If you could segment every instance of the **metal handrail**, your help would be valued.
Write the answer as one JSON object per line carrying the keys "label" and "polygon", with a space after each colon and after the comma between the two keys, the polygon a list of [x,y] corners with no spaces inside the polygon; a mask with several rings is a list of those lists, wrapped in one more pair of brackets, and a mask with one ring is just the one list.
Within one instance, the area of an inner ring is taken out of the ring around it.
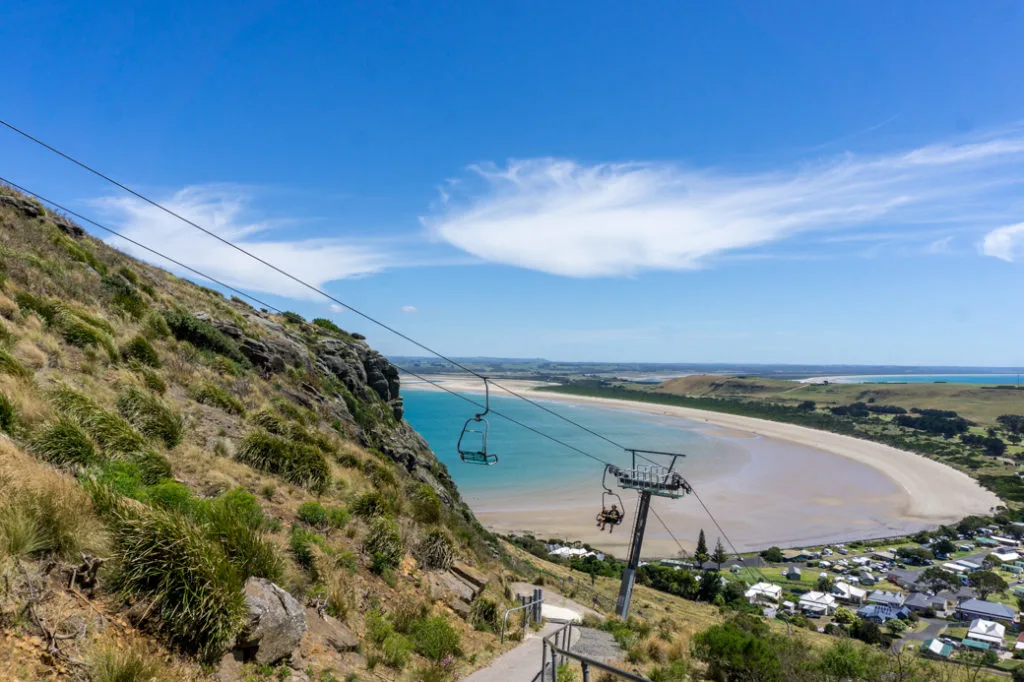
{"label": "metal handrail", "polygon": [[[500,636],[500,642],[504,643],[505,632],[506,630],[508,618],[512,612],[534,607],[535,605],[544,603],[542,597],[516,607],[507,609],[504,614]],[[523,630],[525,630],[529,622],[529,617],[523,619]]]}
{"label": "metal handrail", "polygon": [[[542,664],[540,675],[540,682],[547,682],[546,672],[548,665],[548,650],[551,650],[551,682],[557,682],[557,673],[559,665],[559,656],[563,664],[567,658],[572,659],[580,663],[584,682],[590,682],[590,670],[591,666],[633,682],[652,682],[648,678],[622,670],[598,660],[568,650],[572,645],[572,631],[574,623],[570,622],[543,639]],[[554,642],[561,639],[563,643],[561,647]]]}

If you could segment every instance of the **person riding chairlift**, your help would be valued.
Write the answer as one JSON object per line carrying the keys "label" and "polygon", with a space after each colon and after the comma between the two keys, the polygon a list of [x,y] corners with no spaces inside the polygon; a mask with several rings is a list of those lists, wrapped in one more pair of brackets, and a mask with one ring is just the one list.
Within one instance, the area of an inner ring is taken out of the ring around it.
{"label": "person riding chairlift", "polygon": [[602,532],[607,525],[610,534],[614,528],[622,522],[623,516],[616,504],[612,504],[611,509],[603,508],[597,517],[597,526]]}

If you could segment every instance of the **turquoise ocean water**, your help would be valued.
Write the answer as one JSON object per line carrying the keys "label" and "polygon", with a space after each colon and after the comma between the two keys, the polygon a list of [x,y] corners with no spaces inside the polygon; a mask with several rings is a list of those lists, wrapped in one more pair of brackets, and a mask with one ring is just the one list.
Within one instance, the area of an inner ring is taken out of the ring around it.
{"label": "turquoise ocean water", "polygon": [[[498,454],[499,464],[489,467],[462,463],[455,447],[463,425],[477,410],[467,402],[443,392],[411,389],[403,391],[406,418],[427,441],[439,459],[445,464],[465,496],[476,497],[490,493],[505,495],[534,488],[555,489],[564,486],[586,485],[595,488],[595,497],[600,493],[599,481],[603,465],[496,416],[489,417],[488,450]],[[740,449],[726,447],[706,429],[702,423],[633,411],[549,401],[543,404],[616,441],[645,449],[688,453],[683,465],[688,475],[702,475],[706,481],[743,465],[749,456]],[[491,406],[497,410],[609,462],[624,465],[629,459],[622,451],[579,429],[518,399],[507,397],[492,397]],[[472,395],[474,399],[482,400],[482,396]]]}

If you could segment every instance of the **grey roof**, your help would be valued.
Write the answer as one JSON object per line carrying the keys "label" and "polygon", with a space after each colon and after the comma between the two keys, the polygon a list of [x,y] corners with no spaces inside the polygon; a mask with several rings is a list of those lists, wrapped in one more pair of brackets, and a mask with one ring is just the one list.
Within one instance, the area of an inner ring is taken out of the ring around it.
{"label": "grey roof", "polygon": [[876,620],[884,623],[889,620],[899,618],[907,615],[908,611],[903,608],[898,608],[881,604],[869,604],[857,610],[858,617],[870,620]]}
{"label": "grey roof", "polygon": [[942,606],[946,600],[943,597],[936,595],[935,596],[917,592],[915,592],[908,597],[903,606],[920,608],[924,609],[935,606]]}
{"label": "grey roof", "polygon": [[1017,613],[1011,608],[1003,604],[977,599],[969,599],[960,603],[957,607],[958,610],[972,614],[998,619],[1009,620],[1013,620]]}
{"label": "grey roof", "polygon": [[895,607],[897,608],[903,605],[904,601],[902,594],[884,591],[882,590],[874,590],[868,596],[868,601]]}

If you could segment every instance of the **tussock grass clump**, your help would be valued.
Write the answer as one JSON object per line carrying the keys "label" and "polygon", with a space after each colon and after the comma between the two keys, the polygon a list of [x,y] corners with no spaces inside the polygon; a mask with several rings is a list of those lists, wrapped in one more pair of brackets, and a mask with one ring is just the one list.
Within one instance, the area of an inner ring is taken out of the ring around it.
{"label": "tussock grass clump", "polygon": [[8,396],[4,393],[0,393],[0,431],[11,434],[17,430],[19,422],[17,408]]}
{"label": "tussock grass clump", "polygon": [[140,648],[124,648],[109,646],[101,649],[89,657],[86,665],[90,682],[152,682],[160,677],[164,667],[157,658],[150,655]]}
{"label": "tussock grass clump", "polygon": [[112,303],[134,319],[139,319],[149,310],[149,305],[138,290],[124,277],[119,274],[114,276],[106,276],[102,278],[102,287],[111,298]]}
{"label": "tussock grass clump", "polygon": [[456,551],[455,543],[450,534],[444,528],[435,528],[427,533],[417,547],[417,554],[422,564],[426,568],[446,570],[450,568],[454,562]]}
{"label": "tussock grass clump", "polygon": [[15,293],[15,301],[23,313],[34,313],[46,322],[53,323],[57,310],[56,303],[44,297],[38,296],[26,291],[19,291]]}
{"label": "tussock grass clump", "polygon": [[209,538],[197,524],[180,513],[151,509],[122,513],[119,519],[117,541],[118,574],[117,583],[122,591],[152,600],[155,612],[159,614],[163,628],[172,641],[186,649],[211,658],[231,644],[244,623],[245,607],[242,589],[243,581],[219,544]]}
{"label": "tussock grass clump", "polygon": [[361,518],[368,519],[396,515],[400,507],[400,501],[392,491],[386,491],[375,489],[366,492],[358,496],[351,505],[352,512]]}
{"label": "tussock grass clump", "polygon": [[5,373],[20,378],[30,378],[34,373],[4,349],[0,348],[0,373]]}
{"label": "tussock grass clump", "polygon": [[[72,480],[16,451],[11,444],[4,444],[0,457],[0,556],[34,556],[47,555],[76,560],[81,552],[102,552],[107,543],[105,529],[95,513],[89,496]],[[15,483],[12,475],[15,471],[23,480]]]}
{"label": "tussock grass clump", "polygon": [[122,416],[147,438],[160,440],[169,448],[173,448],[181,442],[183,430],[183,422],[181,417],[157,397],[135,386],[130,386],[118,396],[117,406]]}
{"label": "tussock grass clump", "polygon": [[327,460],[318,449],[302,443],[297,443],[258,428],[251,431],[243,438],[236,455],[237,460],[254,468],[283,478],[288,481],[320,493],[326,489],[330,481],[330,470]]}
{"label": "tussock grass clump", "polygon": [[143,332],[148,338],[153,339],[165,338],[171,336],[171,330],[164,315],[156,311],[150,311],[145,317],[143,321]]}
{"label": "tussock grass clump", "polygon": [[101,274],[106,272],[106,266],[98,260],[96,256],[85,246],[76,242],[66,235],[58,231],[53,236],[52,240],[54,244],[64,249],[69,255],[73,259],[88,265]]}
{"label": "tussock grass clump", "polygon": [[150,390],[160,395],[166,393],[167,387],[167,383],[158,371],[141,363],[134,359],[129,361],[129,368],[133,371],[141,375],[144,385]]}
{"label": "tussock grass clump", "polygon": [[144,365],[154,368],[158,368],[162,365],[159,356],[156,350],[148,340],[143,335],[136,335],[121,348],[121,355],[124,359],[129,361],[133,359]]}
{"label": "tussock grass clump", "polygon": [[414,518],[421,523],[428,524],[434,524],[439,522],[441,518],[442,508],[441,500],[433,488],[428,483],[419,483],[414,486],[409,496],[412,506]]}
{"label": "tussock grass clump", "polygon": [[108,412],[84,395],[66,386],[61,386],[53,391],[53,404],[64,417],[78,424],[100,447],[107,456],[130,461],[138,465],[146,483],[155,483],[162,479],[170,476],[171,471],[169,463],[160,455],[153,451],[142,435],[127,421],[119,416]]}
{"label": "tussock grass clump", "polygon": [[179,340],[187,341],[198,348],[209,351],[227,357],[243,366],[248,366],[248,362],[235,343],[210,323],[182,310],[163,311],[163,316],[171,333]]}
{"label": "tussock grass clump", "polygon": [[[57,304],[52,324],[59,331],[66,342],[70,344],[81,348],[96,347],[104,349],[112,361],[117,361],[119,357],[119,352],[110,333],[101,325],[95,321],[99,318],[84,319],[81,313],[76,312],[65,306]],[[109,328],[109,324],[104,325]]]}
{"label": "tussock grass clump", "polygon": [[318,576],[316,564],[317,548],[325,549],[327,540],[320,534],[308,528],[293,524],[289,536],[289,551],[298,565],[312,574],[314,579]]}
{"label": "tussock grass clump", "polygon": [[188,395],[198,402],[222,409],[232,414],[241,415],[245,414],[245,407],[242,401],[218,385],[208,381],[190,387]]}
{"label": "tussock grass clump", "polygon": [[458,656],[462,655],[460,635],[443,616],[434,616],[420,621],[415,624],[410,634],[414,650],[435,664],[450,656]]}
{"label": "tussock grass clump", "polygon": [[397,487],[398,483],[397,477],[391,467],[378,461],[368,459],[363,464],[363,470],[365,475],[378,487],[386,487],[393,488]]}
{"label": "tussock grass clump", "polygon": [[44,424],[32,437],[29,443],[29,451],[36,456],[56,465],[71,465],[86,466],[97,463],[102,460],[102,456],[83,429],[73,422],[65,418],[57,421]]}
{"label": "tussock grass clump", "polygon": [[379,574],[398,567],[403,559],[405,552],[404,544],[394,521],[384,517],[378,517],[371,523],[369,531],[363,543],[363,551],[371,558],[373,571]]}
{"label": "tussock grass clump", "polygon": [[350,518],[346,509],[339,507],[326,507],[315,501],[307,501],[298,508],[298,519],[303,523],[321,530],[338,529],[344,527]]}

